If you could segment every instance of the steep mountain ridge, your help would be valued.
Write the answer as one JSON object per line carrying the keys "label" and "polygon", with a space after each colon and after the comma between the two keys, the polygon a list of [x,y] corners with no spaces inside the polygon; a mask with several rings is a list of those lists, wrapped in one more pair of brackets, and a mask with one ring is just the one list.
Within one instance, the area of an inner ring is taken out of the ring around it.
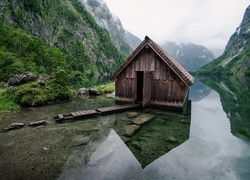
{"label": "steep mountain ridge", "polygon": [[211,51],[208,50],[208,49],[201,45],[197,45],[192,43],[186,44],[179,44],[179,45],[173,42],[166,42],[161,44],[161,47],[167,52],[180,63],[183,67],[189,71],[192,70],[196,70],[200,68],[202,66],[210,62],[214,59],[214,56]]}
{"label": "steep mountain ridge", "polygon": [[117,48],[127,55],[131,53],[132,50],[126,39],[125,31],[119,18],[112,14],[109,9],[107,5],[104,1],[105,0],[81,0],[82,4],[84,5],[86,9],[91,15],[99,26],[107,30],[108,31],[112,41]]}
{"label": "steep mountain ridge", "polygon": [[203,82],[207,84],[214,89],[220,94],[223,110],[227,113],[227,117],[230,119],[231,125],[231,131],[234,135],[239,137],[243,137],[249,140],[250,138],[250,124],[249,120],[250,112],[250,41],[250,6],[248,6],[244,14],[243,20],[240,25],[236,30],[236,31],[230,38],[223,54],[218,58],[196,71],[193,71],[192,74],[197,77]]}
{"label": "steep mountain ridge", "polygon": [[236,30],[236,31],[230,38],[224,52],[221,56],[210,63],[202,67],[201,69],[194,73],[202,75],[208,75],[208,74],[220,76],[223,75],[231,75],[236,81],[241,80],[243,79],[241,78],[248,78],[250,74],[250,6],[248,6],[244,14],[243,20],[242,21],[240,25]]}
{"label": "steep mountain ridge", "polygon": [[70,54],[86,65],[86,69],[89,69],[93,75],[100,73],[104,75],[109,75],[122,63],[125,57],[121,52],[119,52],[113,44],[107,32],[99,27],[83,6],[78,0],[56,0],[52,1],[36,0],[2,0],[0,3],[0,14],[5,24],[25,30],[28,34],[40,37],[45,42],[51,46],[58,47],[66,54]]}
{"label": "steep mountain ridge", "polygon": [[133,50],[135,50],[139,45],[142,41],[141,40],[141,39],[131,33],[127,31],[126,30],[125,34],[128,44],[130,45]]}

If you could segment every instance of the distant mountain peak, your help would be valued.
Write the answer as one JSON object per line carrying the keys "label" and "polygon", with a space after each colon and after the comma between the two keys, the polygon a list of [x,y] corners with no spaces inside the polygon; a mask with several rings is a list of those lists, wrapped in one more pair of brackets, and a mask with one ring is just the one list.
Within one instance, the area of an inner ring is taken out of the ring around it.
{"label": "distant mountain peak", "polygon": [[167,52],[180,63],[183,67],[189,71],[192,70],[196,70],[200,68],[202,66],[210,62],[214,59],[214,56],[212,52],[210,51],[205,47],[201,45],[197,45],[193,43],[180,43],[178,44],[174,42],[166,42],[161,44],[161,47]]}

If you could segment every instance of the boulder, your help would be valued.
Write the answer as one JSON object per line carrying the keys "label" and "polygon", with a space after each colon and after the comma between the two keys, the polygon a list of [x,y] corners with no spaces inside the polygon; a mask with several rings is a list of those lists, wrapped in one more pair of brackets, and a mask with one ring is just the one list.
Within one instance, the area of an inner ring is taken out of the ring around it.
{"label": "boulder", "polygon": [[153,115],[147,114],[143,114],[139,116],[132,122],[135,124],[140,125],[146,123],[150,121],[154,118],[156,117]]}
{"label": "boulder", "polygon": [[128,125],[123,128],[125,128],[125,132],[124,136],[126,136],[130,137],[135,134],[137,130],[138,130],[140,126],[136,125]]}
{"label": "boulder", "polygon": [[37,75],[30,72],[26,72],[24,73],[15,75],[15,76],[10,78],[7,83],[9,87],[10,86],[19,85],[25,83],[25,82],[34,81],[36,80],[38,76]]}
{"label": "boulder", "polygon": [[42,86],[45,86],[45,81],[41,80],[38,80],[37,83]]}
{"label": "boulder", "polygon": [[127,114],[128,118],[135,118],[141,114],[142,113],[134,112],[128,112]]}
{"label": "boulder", "polygon": [[132,141],[132,146],[137,149],[140,150],[142,149],[141,146],[140,142],[136,141],[134,141],[133,143]]}
{"label": "boulder", "polygon": [[6,91],[9,91],[15,88],[13,87],[15,86],[8,86],[8,90]]}
{"label": "boulder", "polygon": [[85,88],[81,88],[78,90],[78,94],[85,95]]}
{"label": "boulder", "polygon": [[112,93],[106,94],[105,96],[109,98],[115,98],[115,91]]}
{"label": "boulder", "polygon": [[12,123],[6,128],[3,130],[9,131],[7,130],[19,129],[23,127],[24,125],[24,123],[20,123],[16,122],[17,123]]}
{"label": "boulder", "polygon": [[89,94],[92,95],[100,95],[101,94],[96,88],[92,88],[90,89],[89,90]]}
{"label": "boulder", "polygon": [[50,76],[46,74],[42,74],[42,75],[38,77],[37,83],[42,86],[45,86],[45,81],[43,80],[51,78],[50,77]]}
{"label": "boulder", "polygon": [[173,142],[177,142],[177,139],[173,136],[169,136],[167,140],[168,141]]}
{"label": "boulder", "polygon": [[28,125],[29,126],[34,127],[35,126],[39,126],[48,124],[48,122],[44,120],[40,120],[42,121],[33,122]]}
{"label": "boulder", "polygon": [[51,78],[52,77],[47,74],[42,74],[42,75],[38,77],[40,78],[37,78],[42,80],[46,79],[46,80]]}
{"label": "boulder", "polygon": [[90,137],[86,136],[79,135],[81,136],[77,136],[73,139],[71,141],[69,145],[71,147],[77,147],[88,144],[88,143],[90,139]]}

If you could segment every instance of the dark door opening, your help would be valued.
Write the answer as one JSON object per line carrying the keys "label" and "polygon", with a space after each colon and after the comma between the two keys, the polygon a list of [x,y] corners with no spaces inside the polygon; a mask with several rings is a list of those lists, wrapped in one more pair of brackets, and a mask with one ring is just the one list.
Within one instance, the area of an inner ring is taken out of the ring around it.
{"label": "dark door opening", "polygon": [[137,74],[137,100],[138,102],[142,102],[143,98],[143,82],[144,72],[142,71],[138,71]]}

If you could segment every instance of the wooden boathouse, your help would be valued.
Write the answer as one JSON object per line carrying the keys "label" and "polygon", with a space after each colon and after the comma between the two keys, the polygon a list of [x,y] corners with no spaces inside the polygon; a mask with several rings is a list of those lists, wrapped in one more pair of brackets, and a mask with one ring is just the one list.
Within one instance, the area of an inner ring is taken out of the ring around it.
{"label": "wooden boathouse", "polygon": [[153,41],[146,36],[145,39],[128,58],[113,75],[110,79],[115,82],[116,91],[115,92],[116,100],[121,101],[141,103],[144,107],[150,105],[163,106],[167,107],[182,108],[187,100],[188,100],[189,88],[194,83],[194,79],[191,74],[186,71],[178,62]]}

